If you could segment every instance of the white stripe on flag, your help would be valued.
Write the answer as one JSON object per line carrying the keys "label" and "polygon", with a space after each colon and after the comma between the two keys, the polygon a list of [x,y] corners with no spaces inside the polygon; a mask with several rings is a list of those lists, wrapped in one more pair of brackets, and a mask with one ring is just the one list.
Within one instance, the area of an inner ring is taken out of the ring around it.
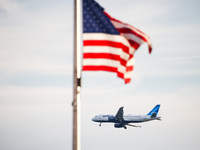
{"label": "white stripe on flag", "polygon": [[98,40],[107,41],[105,40],[109,41],[123,43],[123,45],[128,46],[126,47],[130,47],[130,45],[126,38],[120,35],[113,35],[102,33],[84,33],[83,36],[83,40]]}
{"label": "white stripe on flag", "polygon": [[135,28],[130,25],[123,23],[118,22],[113,20],[111,20],[112,23],[115,27],[120,29],[121,28],[128,28],[132,30],[141,36],[145,38],[148,42],[149,43],[151,43],[148,36],[142,32]]}
{"label": "white stripe on flag", "polygon": [[118,71],[124,74],[126,70],[126,68],[119,63],[121,62],[117,61],[108,59],[98,59],[94,58],[96,59],[84,59],[83,64],[85,66],[89,65],[90,66],[107,66],[111,67],[118,68]]}
{"label": "white stripe on flag", "polygon": [[129,59],[129,55],[127,53],[123,52],[121,48],[117,48],[106,46],[86,46],[82,49],[84,49],[84,53],[105,53],[119,55],[120,57],[121,58],[125,60],[128,60]]}
{"label": "white stripe on flag", "polygon": [[120,33],[125,37],[126,37],[127,40],[131,40],[139,44],[140,45],[145,42],[140,38],[133,34],[129,33]]}

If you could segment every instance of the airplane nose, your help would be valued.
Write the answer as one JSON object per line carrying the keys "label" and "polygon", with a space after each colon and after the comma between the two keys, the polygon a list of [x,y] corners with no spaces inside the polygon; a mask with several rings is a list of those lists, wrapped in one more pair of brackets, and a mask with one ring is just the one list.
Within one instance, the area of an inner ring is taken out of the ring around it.
{"label": "airplane nose", "polygon": [[95,123],[96,119],[95,116],[93,119],[92,117],[92,121],[94,121]]}

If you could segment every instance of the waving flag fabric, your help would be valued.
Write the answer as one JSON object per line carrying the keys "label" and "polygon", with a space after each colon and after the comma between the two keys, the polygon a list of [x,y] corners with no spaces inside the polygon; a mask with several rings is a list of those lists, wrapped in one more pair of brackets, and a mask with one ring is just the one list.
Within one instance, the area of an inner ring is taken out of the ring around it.
{"label": "waving flag fabric", "polygon": [[149,52],[150,54],[152,49],[151,47],[151,43],[147,35],[132,26],[122,22],[112,17],[107,13],[104,10],[100,5],[93,0],[83,0],[83,71],[108,71],[117,73],[117,76],[125,80],[125,84],[130,82],[134,66],[134,53],[136,50],[142,43],[147,42],[149,47]]}

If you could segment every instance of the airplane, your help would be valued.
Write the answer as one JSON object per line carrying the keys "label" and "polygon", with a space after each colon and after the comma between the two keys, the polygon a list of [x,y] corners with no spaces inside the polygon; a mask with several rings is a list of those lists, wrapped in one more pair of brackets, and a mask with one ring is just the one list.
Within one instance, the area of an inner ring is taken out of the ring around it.
{"label": "airplane", "polygon": [[116,115],[115,116],[111,115],[98,115],[93,118],[92,117],[92,121],[96,122],[100,122],[99,126],[101,126],[101,123],[115,123],[114,126],[116,128],[122,128],[127,129],[127,126],[138,127],[142,128],[139,126],[131,124],[129,123],[138,123],[145,122],[153,120],[161,120],[161,117],[157,116],[160,106],[158,103],[147,115],[124,115],[124,113],[123,108],[125,107],[120,107]]}

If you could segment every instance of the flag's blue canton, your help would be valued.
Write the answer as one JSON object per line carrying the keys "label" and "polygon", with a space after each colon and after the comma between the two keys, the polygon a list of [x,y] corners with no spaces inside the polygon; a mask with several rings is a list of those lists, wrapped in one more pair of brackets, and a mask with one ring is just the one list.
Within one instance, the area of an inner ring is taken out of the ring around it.
{"label": "flag's blue canton", "polygon": [[97,3],[93,0],[83,0],[83,32],[86,33],[102,33],[115,34],[119,34],[119,32],[118,32],[110,21],[108,17],[103,13],[104,9]]}

